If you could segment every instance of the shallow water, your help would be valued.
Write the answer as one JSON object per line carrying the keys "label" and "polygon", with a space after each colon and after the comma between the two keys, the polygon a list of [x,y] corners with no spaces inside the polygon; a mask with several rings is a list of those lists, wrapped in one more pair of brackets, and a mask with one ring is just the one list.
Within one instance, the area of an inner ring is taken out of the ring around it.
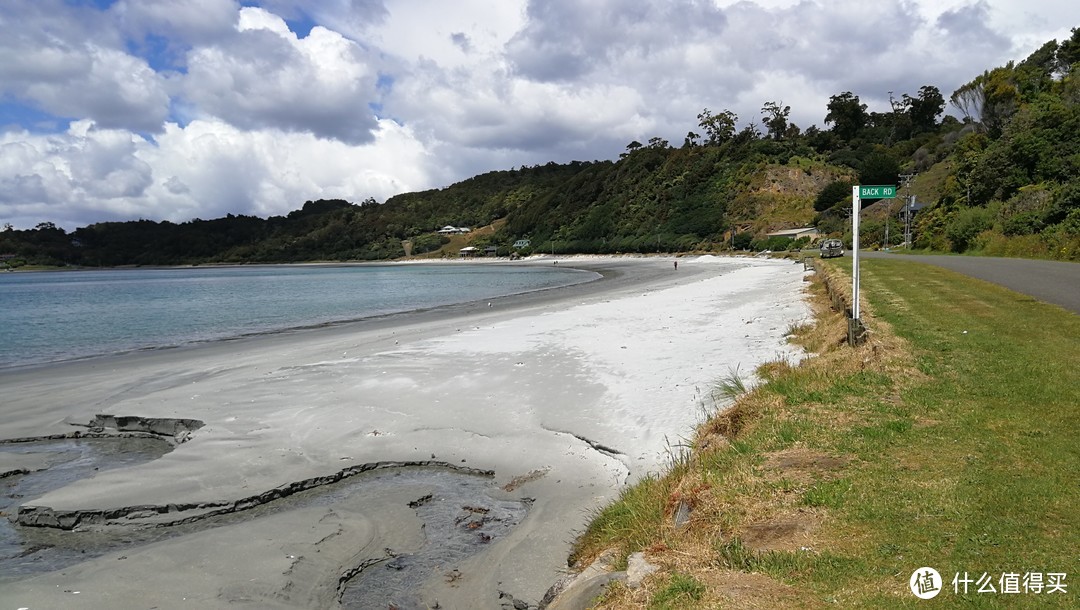
{"label": "shallow water", "polygon": [[12,576],[52,570],[84,559],[89,554],[101,554],[111,549],[113,545],[103,540],[88,538],[76,544],[68,544],[75,539],[72,532],[19,526],[12,522],[19,507],[48,492],[89,477],[98,472],[148,462],[172,451],[172,446],[163,440],[151,438],[99,438],[95,439],[71,439],[18,443],[0,444],[0,452],[26,454],[52,454],[49,468],[24,475],[16,475],[0,479],[0,511],[5,517],[0,520],[0,581]]}
{"label": "shallow water", "polygon": [[[166,527],[113,527],[76,532],[19,526],[4,518],[0,524],[0,582],[61,569],[103,554],[218,527],[231,525],[299,508],[334,505],[356,494],[381,494],[407,486],[431,489],[431,494],[403,510],[415,510],[424,524],[426,543],[416,553],[400,555],[365,568],[345,585],[342,602],[345,608],[422,607],[415,592],[431,576],[454,578],[454,565],[505,535],[526,516],[528,505],[522,502],[495,500],[489,495],[493,485],[490,477],[434,467],[404,467],[366,472],[330,485],[314,488],[241,512],[210,517],[191,523]],[[3,478],[0,511],[13,516],[20,505],[37,496],[99,471],[154,460],[171,449],[167,443],[153,439],[73,439],[0,445],[0,451],[27,453],[59,453],[54,465],[43,471]]]}
{"label": "shallow water", "polygon": [[255,266],[200,268],[96,270],[69,272],[36,272],[0,274],[0,310],[4,310],[4,324],[0,324],[0,368],[76,359],[137,350],[163,348],[363,319],[388,314],[450,305],[580,283],[599,277],[594,273],[562,268],[503,264],[440,264],[430,265]]}
{"label": "shallow water", "polygon": [[485,478],[458,474],[455,478],[430,478],[422,482],[434,487],[432,497],[414,508],[424,524],[425,544],[416,553],[399,556],[367,567],[346,584],[341,599],[343,608],[361,610],[371,608],[397,608],[401,610],[427,608],[418,593],[424,582],[433,576],[451,582],[458,577],[457,564],[505,535],[524,518],[528,511],[528,504],[518,501],[497,500],[487,495],[492,483]]}

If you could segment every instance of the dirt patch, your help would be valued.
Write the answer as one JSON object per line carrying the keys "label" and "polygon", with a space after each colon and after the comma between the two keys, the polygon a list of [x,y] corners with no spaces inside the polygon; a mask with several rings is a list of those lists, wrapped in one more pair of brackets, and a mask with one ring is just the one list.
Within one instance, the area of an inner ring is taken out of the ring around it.
{"label": "dirt patch", "polygon": [[801,509],[780,515],[767,521],[746,525],[738,529],[737,535],[744,546],[756,552],[813,550],[817,542],[815,534],[820,528],[822,516],[816,512]]}
{"label": "dirt patch", "polygon": [[792,607],[806,607],[808,602],[796,590],[763,574],[726,571],[720,573],[709,579],[709,583],[715,592],[724,599],[723,608],[744,608],[748,609]]}
{"label": "dirt patch", "polygon": [[767,470],[778,470],[789,471],[793,470],[823,472],[838,470],[848,464],[850,458],[833,456],[803,448],[792,448],[766,454],[766,460],[764,466]]}
{"label": "dirt patch", "polygon": [[796,447],[766,454],[763,466],[765,478],[775,481],[785,479],[794,483],[799,486],[804,486],[819,480],[831,478],[833,474],[843,469],[850,462],[850,458],[833,456],[801,447]]}

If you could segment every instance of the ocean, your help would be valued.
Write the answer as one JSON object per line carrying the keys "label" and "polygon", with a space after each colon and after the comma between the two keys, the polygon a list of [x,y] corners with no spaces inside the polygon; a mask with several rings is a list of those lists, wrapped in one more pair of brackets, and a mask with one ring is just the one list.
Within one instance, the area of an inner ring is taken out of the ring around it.
{"label": "ocean", "polygon": [[0,273],[0,368],[49,363],[145,349],[156,349],[361,319],[369,317],[468,302],[589,281],[598,277],[594,273],[556,267],[494,264],[434,264],[387,265],[355,265],[253,266]]}

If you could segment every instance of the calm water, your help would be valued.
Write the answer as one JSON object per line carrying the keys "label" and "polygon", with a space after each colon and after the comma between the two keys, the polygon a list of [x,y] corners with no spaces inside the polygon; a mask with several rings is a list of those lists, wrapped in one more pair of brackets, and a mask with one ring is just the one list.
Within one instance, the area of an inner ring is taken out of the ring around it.
{"label": "calm water", "polygon": [[144,269],[0,274],[0,368],[81,358],[140,349],[160,348],[342,321],[496,297],[581,282],[596,278],[595,274],[556,267],[438,264],[434,265],[276,266],[216,268]]}

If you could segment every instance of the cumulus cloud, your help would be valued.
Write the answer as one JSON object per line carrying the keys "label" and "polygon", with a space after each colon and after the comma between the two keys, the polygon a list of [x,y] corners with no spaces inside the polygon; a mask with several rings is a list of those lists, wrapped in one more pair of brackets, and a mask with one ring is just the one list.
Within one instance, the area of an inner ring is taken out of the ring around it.
{"label": "cumulus cloud", "polygon": [[236,32],[212,45],[194,47],[188,58],[188,73],[183,79],[184,97],[204,115],[219,118],[238,127],[252,129],[272,127],[355,143],[372,141],[376,120],[369,105],[377,98],[377,72],[368,65],[361,47],[337,33],[321,27],[314,27],[305,38],[298,38],[280,17],[258,8],[245,8],[240,11]]}
{"label": "cumulus cloud", "polygon": [[129,128],[142,131],[153,131],[160,128],[168,113],[169,98],[163,77],[152,70],[145,60],[127,53],[104,16],[86,9],[71,8],[51,0],[38,3],[15,3],[0,14],[0,96],[16,99],[53,115],[71,118],[89,118],[103,126]]}
{"label": "cumulus cloud", "polygon": [[141,155],[159,170],[150,195],[170,202],[170,219],[186,219],[196,215],[222,215],[227,212],[266,215],[287,213],[309,199],[340,198],[356,201],[372,196],[380,200],[423,183],[427,162],[422,148],[409,131],[390,121],[380,121],[371,144],[360,147],[316,137],[308,133],[288,133],[275,130],[242,130],[217,121],[195,121],[185,127],[169,124],[156,146],[143,151]]}
{"label": "cumulus cloud", "polygon": [[38,214],[42,217],[71,221],[70,213],[82,208],[108,212],[111,205],[117,213],[137,211],[128,204],[143,197],[152,180],[152,168],[135,154],[139,146],[147,143],[142,137],[125,131],[95,127],[91,121],[81,120],[71,124],[66,133],[48,136],[37,136],[24,132],[9,132],[0,136],[0,201],[15,218]]}
{"label": "cumulus cloud", "polygon": [[989,23],[990,6],[984,0],[974,4],[962,6],[952,10],[946,10],[936,19],[936,24],[945,40],[949,41],[956,48],[963,48],[972,51],[991,51],[1009,46],[1007,37],[993,30]]}
{"label": "cumulus cloud", "polygon": [[629,3],[612,0],[584,3],[567,0],[531,0],[528,5],[526,26],[507,44],[507,53],[516,73],[530,79],[542,81],[566,81],[587,75],[607,79],[607,68],[620,65],[624,60],[648,57],[655,53],[662,53],[672,46],[683,46],[693,41],[716,40],[726,29],[726,19],[723,12],[710,3],[687,0],[645,0]]}
{"label": "cumulus cloud", "polygon": [[27,227],[48,220],[69,228],[92,221],[143,217],[174,220],[235,214],[280,214],[321,196],[359,200],[447,184],[486,171],[526,164],[614,158],[628,142],[658,136],[678,145],[703,108],[735,111],[742,124],[760,124],[760,107],[769,100],[792,106],[791,120],[804,128],[823,121],[829,96],[851,90],[875,111],[888,110],[888,95],[915,94],[921,85],[934,84],[946,95],[984,70],[1024,56],[1049,39],[1067,37],[1076,15],[1073,1],[969,0],[654,0],[459,0],[451,4],[414,0],[116,0],[110,3],[53,0],[8,0],[0,4],[0,114],[9,125],[0,135],[0,221]]}
{"label": "cumulus cloud", "polygon": [[152,35],[166,38],[169,43],[176,45],[187,45],[211,41],[224,35],[235,26],[239,5],[236,0],[119,0],[109,8],[110,16],[116,19],[127,33],[138,39]]}
{"label": "cumulus cloud", "polygon": [[140,218],[177,221],[223,216],[228,213],[265,216],[285,214],[309,199],[336,198],[359,201],[370,196],[382,201],[396,193],[424,188],[432,161],[410,131],[389,120],[379,121],[373,142],[362,147],[319,138],[307,133],[289,133],[278,130],[242,130],[218,120],[197,120],[183,127],[169,122],[154,142],[125,131],[98,128],[89,121],[75,121],[65,133],[46,136],[20,132],[0,133],[0,202],[9,221],[31,227],[45,217],[68,229],[102,220]]}

